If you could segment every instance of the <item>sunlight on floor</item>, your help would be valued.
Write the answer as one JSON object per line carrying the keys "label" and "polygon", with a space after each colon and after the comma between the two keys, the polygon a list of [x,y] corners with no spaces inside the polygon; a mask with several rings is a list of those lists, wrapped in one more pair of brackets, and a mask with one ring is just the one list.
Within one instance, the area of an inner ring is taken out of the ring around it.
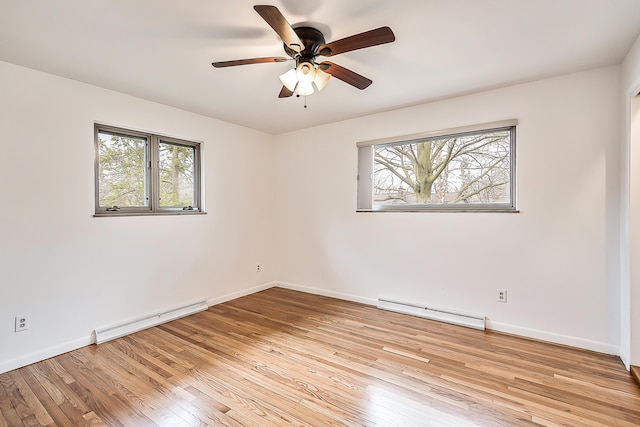
{"label": "sunlight on floor", "polygon": [[480,427],[480,426],[457,416],[438,410],[426,404],[402,397],[393,391],[370,385],[367,389],[370,404],[368,411],[371,420],[382,425],[405,426],[453,427]]}

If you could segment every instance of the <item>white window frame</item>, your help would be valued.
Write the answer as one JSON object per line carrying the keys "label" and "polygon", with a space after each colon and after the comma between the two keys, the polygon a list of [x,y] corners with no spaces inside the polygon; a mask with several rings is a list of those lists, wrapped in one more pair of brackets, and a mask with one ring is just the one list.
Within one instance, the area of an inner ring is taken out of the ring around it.
{"label": "white window frame", "polygon": [[[357,212],[518,212],[516,205],[516,128],[518,123],[517,119],[499,121],[433,131],[409,135],[360,142],[356,144],[358,152],[357,200]],[[510,178],[510,201],[506,203],[440,204],[424,204],[384,205],[374,206],[373,199],[373,187],[374,147],[406,144],[482,132],[490,132],[500,130],[510,130],[510,150],[509,154]]]}
{"label": "white window frame", "polygon": [[[94,127],[94,140],[95,158],[94,162],[95,178],[95,216],[167,215],[189,215],[205,213],[202,204],[202,148],[200,142],[191,141],[140,131],[102,124],[95,122]],[[116,134],[120,135],[146,139],[146,170],[147,175],[145,191],[149,206],[128,207],[108,206],[100,206],[99,191],[100,186],[99,177],[99,151],[98,140],[100,132]],[[161,206],[160,202],[159,161],[159,147],[161,143],[165,143],[193,148],[194,152],[194,205],[175,207]]]}

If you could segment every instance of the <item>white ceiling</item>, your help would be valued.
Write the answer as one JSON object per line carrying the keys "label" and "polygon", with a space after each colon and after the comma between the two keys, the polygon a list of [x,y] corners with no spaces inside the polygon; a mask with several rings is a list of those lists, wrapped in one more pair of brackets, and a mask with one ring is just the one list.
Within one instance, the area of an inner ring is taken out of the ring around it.
{"label": "white ceiling", "polygon": [[254,0],[0,0],[0,60],[62,76],[275,134],[519,82],[620,63],[640,32],[640,0],[283,0],[260,3],[276,5],[291,24],[310,21],[323,31],[328,42],[385,25],[392,27],[397,42],[334,56],[330,60],[372,79],[374,83],[362,92],[334,78],[322,92],[308,97],[306,110],[302,98],[277,99],[281,84],[277,76],[291,67],[292,62],[260,64],[220,69],[210,66],[213,61],[284,55],[281,40],[253,9]]}

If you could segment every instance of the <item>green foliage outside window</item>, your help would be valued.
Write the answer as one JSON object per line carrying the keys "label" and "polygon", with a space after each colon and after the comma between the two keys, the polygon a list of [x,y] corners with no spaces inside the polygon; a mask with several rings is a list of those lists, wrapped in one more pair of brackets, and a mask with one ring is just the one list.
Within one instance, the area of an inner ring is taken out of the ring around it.
{"label": "green foliage outside window", "polygon": [[96,124],[96,214],[180,213],[201,212],[199,172],[200,168],[200,143],[193,142]]}
{"label": "green foliage outside window", "polygon": [[193,178],[194,164],[194,149],[191,147],[181,146],[173,144],[159,143],[160,163],[160,202],[161,206],[189,206],[194,204]]}
{"label": "green foliage outside window", "polygon": [[99,171],[99,206],[116,206],[125,207],[148,206],[148,201],[145,192],[147,178],[146,169],[147,160],[146,155],[147,140],[143,138],[135,138],[103,133],[99,133],[98,148],[99,159],[98,163]]}

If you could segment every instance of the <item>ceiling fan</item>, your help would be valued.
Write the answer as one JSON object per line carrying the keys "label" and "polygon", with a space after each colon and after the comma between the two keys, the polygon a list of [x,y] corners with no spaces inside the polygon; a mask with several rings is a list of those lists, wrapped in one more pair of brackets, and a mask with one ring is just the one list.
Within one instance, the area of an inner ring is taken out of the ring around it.
{"label": "ceiling fan", "polygon": [[316,62],[318,56],[331,57],[342,53],[388,43],[395,41],[395,37],[391,29],[385,26],[331,42],[327,44],[321,30],[308,26],[300,26],[293,28],[282,14],[277,7],[269,5],[255,5],[254,9],[274,30],[284,43],[284,49],[289,58],[283,57],[269,57],[213,62],[212,65],[217,68],[261,63],[282,62],[295,59],[296,67],[279,76],[283,86],[279,94],[279,98],[291,97],[295,92],[298,96],[306,96],[314,93],[314,87],[320,92],[326,85],[330,77],[334,77],[361,90],[371,85],[372,80],[330,61]]}

